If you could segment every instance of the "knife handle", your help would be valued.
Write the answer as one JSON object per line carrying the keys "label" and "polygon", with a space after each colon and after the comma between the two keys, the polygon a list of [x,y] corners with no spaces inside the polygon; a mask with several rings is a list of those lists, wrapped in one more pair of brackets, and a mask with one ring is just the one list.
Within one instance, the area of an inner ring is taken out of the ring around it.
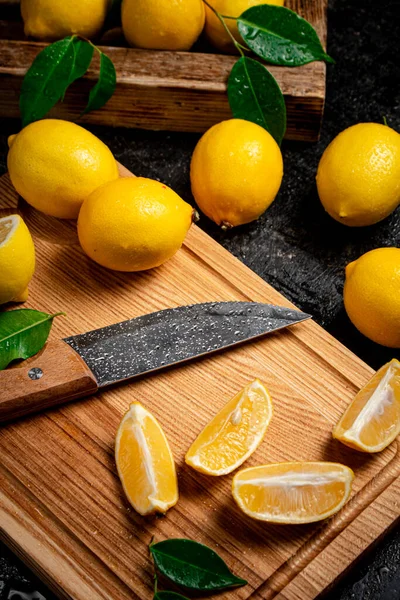
{"label": "knife handle", "polygon": [[55,406],[74,399],[93,394],[98,390],[96,379],[82,358],[63,340],[48,342],[41,352],[31,358],[20,363],[15,367],[0,372],[0,423],[31,413]]}

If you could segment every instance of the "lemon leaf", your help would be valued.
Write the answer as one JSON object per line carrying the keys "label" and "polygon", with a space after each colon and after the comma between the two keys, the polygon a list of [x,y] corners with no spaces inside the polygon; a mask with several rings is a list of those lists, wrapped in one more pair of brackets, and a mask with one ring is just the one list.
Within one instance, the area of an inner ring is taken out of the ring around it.
{"label": "lemon leaf", "polygon": [[96,110],[102,107],[111,97],[115,91],[116,83],[116,73],[115,68],[110,58],[100,51],[100,66],[99,79],[95,86],[91,89],[88,103],[83,113],[84,114],[92,110]]}
{"label": "lemon leaf", "polygon": [[8,366],[13,360],[29,358],[41,350],[47,340],[52,324],[53,318],[65,313],[50,314],[30,309],[19,309],[0,313],[0,371]]}
{"label": "lemon leaf", "polygon": [[150,550],[156,567],[163,575],[176,584],[188,589],[203,591],[214,591],[246,585],[247,581],[237,577],[232,573],[221,557],[211,549],[204,545],[188,539],[170,539],[151,545]]}
{"label": "lemon leaf", "polygon": [[303,65],[316,60],[323,60],[327,62],[334,63],[333,59],[326,54],[315,30],[310,23],[291,10],[285,7],[266,4],[262,4],[248,9],[238,17],[237,24],[241,36],[252,51],[259,56],[272,64],[291,67]]}
{"label": "lemon leaf", "polygon": [[46,47],[37,55],[27,72],[22,83],[19,104],[23,127],[45,116],[48,112],[64,94],[69,84],[69,79],[74,60],[74,38],[69,36]]}
{"label": "lemon leaf", "polygon": [[77,38],[74,38],[74,42],[73,46],[74,52],[74,60],[72,68],[70,74],[68,84],[69,85],[78,79],[84,76],[89,67],[92,60],[93,55],[94,51],[94,47],[92,44],[85,40]]}
{"label": "lemon leaf", "polygon": [[228,82],[228,99],[234,117],[251,121],[261,126],[269,132],[280,145],[286,130],[286,109],[284,99],[279,86],[275,79],[265,66],[253,59],[242,56],[233,67]]}

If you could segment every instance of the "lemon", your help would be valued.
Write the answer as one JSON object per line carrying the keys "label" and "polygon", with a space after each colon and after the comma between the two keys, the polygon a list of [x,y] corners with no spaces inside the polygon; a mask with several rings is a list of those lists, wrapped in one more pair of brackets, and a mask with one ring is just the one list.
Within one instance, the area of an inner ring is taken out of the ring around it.
{"label": "lemon", "polygon": [[139,271],[157,267],[172,257],[181,246],[192,222],[193,209],[166,185],[150,179],[128,177],[111,182],[98,189],[84,202],[78,218],[78,234],[81,245],[87,255],[102,266],[119,271]]}
{"label": "lemon", "polygon": [[330,144],[325,151],[320,161],[317,174],[317,186],[320,199],[325,209],[334,219],[348,226],[363,226],[375,224],[388,216],[400,203],[400,135],[388,126],[375,123],[360,123],[341,132]]}
{"label": "lemon", "polygon": [[346,466],[338,463],[322,462],[290,462],[286,463],[270,464],[244,469],[238,472],[233,479],[232,489],[233,497],[244,513],[255,519],[263,521],[286,524],[296,524],[316,522],[329,517],[338,512],[344,505],[350,496],[354,474],[352,470]]}
{"label": "lemon", "polygon": [[9,142],[10,148],[7,161],[10,178],[17,192],[30,204],[37,209],[53,217],[72,219],[77,218],[83,200],[101,185],[118,177],[117,163],[108,147],[95,136],[83,128],[73,123],[61,120],[46,119],[29,124],[18,134],[10,137]]}
{"label": "lemon", "polygon": [[344,288],[344,305],[350,319],[360,332],[375,342],[387,347],[400,348],[400,248],[388,247],[371,250],[346,266],[346,278]]}
{"label": "lemon", "polygon": [[126,495],[130,503],[139,514],[146,515],[157,513],[164,513],[178,502],[178,486],[174,460],[166,437],[160,425],[153,415],[138,402],[134,402],[124,416],[118,428],[115,445],[115,456],[118,473]]}
{"label": "lemon", "polygon": [[19,215],[12,215],[6,217],[0,218],[0,304],[6,303],[11,301],[18,302],[22,302],[26,300],[28,296],[28,285],[34,273],[35,267],[35,251],[33,242],[29,231],[25,223]]}
{"label": "lemon", "polygon": [[397,436],[400,432],[400,361],[393,359],[381,368],[357,394],[333,430],[333,437],[348,446],[363,452],[372,453],[381,451],[388,446]]}
{"label": "lemon", "polygon": [[203,29],[205,18],[204,3],[200,0],[123,0],[122,7],[122,23],[124,34],[129,44],[140,48],[166,50],[188,50],[196,41]]}
{"label": "lemon", "polygon": [[190,171],[192,192],[199,207],[205,214],[219,225],[228,228],[250,222],[258,218],[270,205],[278,192],[283,177],[283,161],[279,146],[269,133],[257,124],[239,119],[231,119],[215,125],[204,134],[197,144],[192,158]]}
{"label": "lemon", "polygon": [[67,2],[63,0],[21,0],[21,12],[24,23],[24,31],[26,36],[48,41],[57,40],[73,34],[77,34],[89,38],[95,37],[102,31],[107,13],[110,7],[110,0],[71,0]]}
{"label": "lemon", "polygon": [[[235,48],[229,35],[219,19],[216,15],[210,8],[206,6],[206,16],[205,33],[211,44],[222,52],[235,52]],[[238,17],[247,9],[257,5],[266,4],[265,0],[210,0],[210,3],[220,14],[233,17]],[[235,19],[225,19],[225,23],[228,28],[237,41],[243,44],[245,44],[239,33]],[[268,4],[283,6],[285,0],[269,0]]]}
{"label": "lemon", "polygon": [[201,432],[188,451],[185,458],[186,464],[203,473],[214,476],[226,475],[241,465],[255,451],[262,441],[271,419],[273,410],[271,398],[266,388],[259,380],[255,380],[244,388],[232,398]]}

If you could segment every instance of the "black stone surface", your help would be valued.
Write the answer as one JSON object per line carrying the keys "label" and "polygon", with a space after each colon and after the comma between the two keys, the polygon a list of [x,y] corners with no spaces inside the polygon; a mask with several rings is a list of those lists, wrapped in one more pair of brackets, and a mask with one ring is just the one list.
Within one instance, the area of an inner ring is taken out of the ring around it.
{"label": "black stone surface", "polygon": [[[328,67],[327,98],[324,122],[320,143],[314,144],[283,142],[285,175],[279,196],[264,216],[254,223],[224,234],[203,216],[199,225],[237,257],[294,302],[301,309],[314,315],[316,321],[372,366],[376,368],[394,356],[399,357],[399,352],[385,349],[363,338],[347,319],[342,302],[343,272],[345,264],[377,246],[400,246],[400,209],[383,222],[373,227],[353,229],[339,225],[325,214],[317,198],[314,179],[318,162],[323,150],[334,136],[349,125],[364,121],[382,122],[384,115],[390,126],[400,132],[400,64],[398,53],[400,34],[400,5],[398,0],[331,0],[329,4],[329,32],[328,53],[336,59],[336,65]],[[189,161],[198,136],[189,134],[93,128],[94,132],[110,146],[117,159],[138,175],[159,179],[169,185],[185,199],[192,202],[189,180]],[[326,600],[400,600],[400,528],[395,528],[326,596]],[[54,600],[53,596],[4,546],[0,546],[0,599],[27,600]],[[0,174],[6,171],[6,136],[19,130],[18,122],[0,121]],[[21,590],[20,596],[10,594],[11,589]],[[38,589],[38,595],[25,594]]]}

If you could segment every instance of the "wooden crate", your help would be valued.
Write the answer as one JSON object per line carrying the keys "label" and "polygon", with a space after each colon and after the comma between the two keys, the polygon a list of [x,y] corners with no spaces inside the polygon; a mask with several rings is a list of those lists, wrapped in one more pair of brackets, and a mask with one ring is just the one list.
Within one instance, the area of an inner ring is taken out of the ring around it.
{"label": "wooden crate", "polygon": [[[142,129],[202,132],[214,124],[231,116],[226,91],[227,78],[236,59],[232,56],[191,51],[184,52],[151,51],[106,45],[101,48],[114,62],[117,72],[117,86],[114,95],[104,108],[86,115],[79,122],[112,126],[138,127]],[[324,105],[326,68],[323,62],[315,62],[298,68],[271,67],[270,71],[276,78],[285,96],[288,118],[287,139],[316,141],[319,135]],[[43,48],[45,44],[25,40],[21,23],[1,20],[5,4],[14,4],[16,0],[0,0],[0,117],[19,117],[18,101],[20,88],[24,75],[38,52]],[[73,85],[64,102],[53,109],[51,116],[68,119],[77,119],[86,103],[88,92],[98,74],[98,63],[96,59],[86,77]],[[323,44],[326,45],[327,21],[327,0],[288,0],[286,4],[313,24]]]}

